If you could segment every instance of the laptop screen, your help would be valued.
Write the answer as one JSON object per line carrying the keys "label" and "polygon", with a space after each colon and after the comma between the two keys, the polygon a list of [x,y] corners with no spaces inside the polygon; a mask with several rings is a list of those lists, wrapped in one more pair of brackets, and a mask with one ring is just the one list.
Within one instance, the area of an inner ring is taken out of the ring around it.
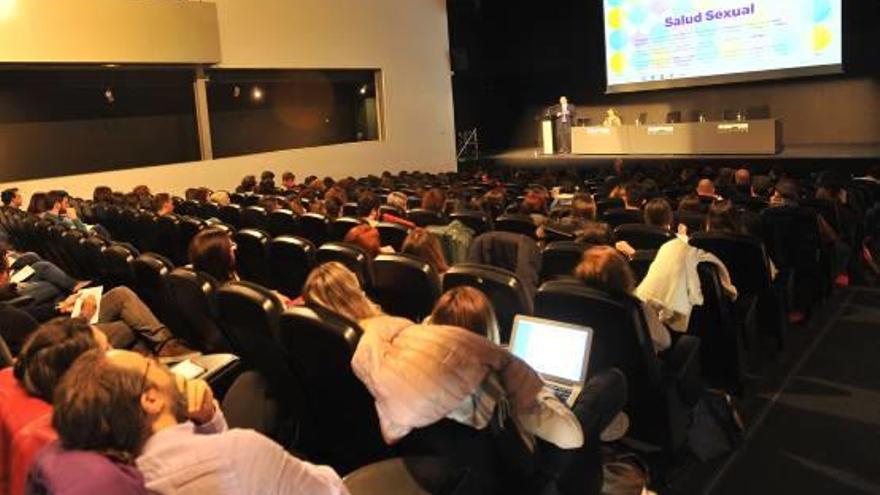
{"label": "laptop screen", "polygon": [[571,382],[584,382],[592,333],[592,329],[549,320],[517,315],[514,324],[510,347],[512,353],[522,359],[540,374]]}

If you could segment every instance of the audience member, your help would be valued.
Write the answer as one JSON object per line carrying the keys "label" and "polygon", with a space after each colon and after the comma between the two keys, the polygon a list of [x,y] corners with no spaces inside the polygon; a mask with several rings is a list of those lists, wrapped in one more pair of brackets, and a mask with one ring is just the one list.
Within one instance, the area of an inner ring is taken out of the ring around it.
{"label": "audience member", "polygon": [[[575,276],[590,286],[617,296],[632,296],[636,288],[635,277],[626,259],[616,250],[608,246],[594,246],[585,251],[581,262],[575,270]],[[670,347],[671,339],[668,329],[660,322],[657,311],[643,304],[643,310],[654,347],[657,352],[663,351]]]}
{"label": "audience member", "polygon": [[390,246],[382,246],[380,234],[378,230],[370,224],[364,223],[351,228],[344,238],[344,242],[359,246],[373,259],[381,253],[394,253],[394,249]]}
{"label": "audience member", "polygon": [[79,220],[76,210],[69,205],[69,196],[66,191],[60,190],[53,190],[48,193],[46,199],[46,203],[50,208],[43,213],[43,217],[54,221],[68,228],[74,228],[84,232],[88,231],[88,227]]}
{"label": "audience member", "polygon": [[699,197],[705,201],[713,201],[718,198],[716,191],[714,182],[708,178],[702,178],[698,183],[696,188],[696,192]]}
{"label": "audience member", "polygon": [[214,191],[209,197],[209,201],[221,207],[227,206],[231,204],[229,193],[226,191]]}
{"label": "audience member", "polygon": [[382,314],[381,309],[366,296],[355,274],[339,262],[328,262],[318,266],[311,271],[304,284],[302,293],[304,302],[309,305],[316,305],[336,313],[354,322]]}
{"label": "audience member", "polygon": [[282,174],[282,186],[284,190],[288,192],[293,191],[296,187],[296,178],[295,174],[289,171],[287,171]]}
{"label": "audience member", "polygon": [[152,209],[156,214],[158,216],[167,216],[174,213],[174,204],[171,197],[168,193],[159,193],[154,196],[152,200]]}
{"label": "audience member", "polygon": [[644,224],[662,228],[670,232],[674,223],[674,217],[672,209],[668,201],[664,198],[654,198],[646,203],[644,211]]}
{"label": "audience member", "polygon": [[246,175],[242,180],[240,184],[236,189],[236,193],[252,193],[256,189],[257,183],[255,176],[251,175]]}
{"label": "audience member", "polygon": [[0,200],[2,200],[3,205],[9,208],[15,209],[17,210],[21,209],[23,202],[22,196],[18,188],[9,188],[0,193]]}
{"label": "audience member", "polygon": [[[313,465],[289,455],[280,445],[252,430],[229,429],[208,385],[200,380],[187,380],[172,373],[159,362],[129,351],[112,351],[106,354],[93,352],[83,355],[70,370],[71,382],[57,402],[66,408],[61,419],[71,422],[63,425],[76,448],[85,449],[97,443],[113,444],[122,439],[122,447],[139,453],[136,463],[151,494],[201,495],[207,493],[348,494],[338,475],[330,467]],[[74,385],[86,383],[93,385],[80,387]],[[99,385],[101,390],[93,391]]]}
{"label": "audience member", "polygon": [[192,240],[188,248],[188,258],[193,267],[197,271],[205,273],[212,277],[220,284],[231,281],[239,280],[236,268],[235,245],[230,234],[225,230],[214,227],[209,227],[199,232]]}
{"label": "audience member", "polygon": [[446,200],[446,196],[442,189],[438,188],[432,188],[423,196],[421,206],[422,208],[443,215]]}
{"label": "audience member", "polygon": [[401,249],[402,253],[411,255],[420,259],[428,264],[434,271],[437,275],[442,275],[449,269],[438,238],[424,228],[415,228],[409,233],[405,239]]}

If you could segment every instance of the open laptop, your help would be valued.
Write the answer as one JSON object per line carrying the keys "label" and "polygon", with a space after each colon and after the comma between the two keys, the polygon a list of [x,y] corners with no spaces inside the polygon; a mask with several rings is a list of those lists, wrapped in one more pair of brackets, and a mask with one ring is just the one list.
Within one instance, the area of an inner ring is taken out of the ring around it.
{"label": "open laptop", "polygon": [[576,400],[585,382],[593,334],[592,328],[579,326],[561,322],[521,315],[515,315],[510,343],[510,351],[537,371],[547,385],[553,389],[559,399],[571,407]]}

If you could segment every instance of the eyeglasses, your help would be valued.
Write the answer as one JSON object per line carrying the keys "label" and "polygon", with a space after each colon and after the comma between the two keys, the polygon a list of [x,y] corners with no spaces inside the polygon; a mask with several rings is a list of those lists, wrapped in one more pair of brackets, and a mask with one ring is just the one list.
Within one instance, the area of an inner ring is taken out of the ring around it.
{"label": "eyeglasses", "polygon": [[147,383],[147,379],[150,367],[152,363],[152,361],[151,360],[147,360],[147,364],[145,368],[141,383],[141,387],[140,388],[142,393],[146,392]]}

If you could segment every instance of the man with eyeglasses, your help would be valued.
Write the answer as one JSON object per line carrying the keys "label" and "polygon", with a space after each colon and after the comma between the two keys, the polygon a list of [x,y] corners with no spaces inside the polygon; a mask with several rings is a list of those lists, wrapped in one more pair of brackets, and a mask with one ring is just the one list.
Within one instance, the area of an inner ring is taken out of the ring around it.
{"label": "man with eyeglasses", "polygon": [[[152,493],[181,495],[198,494],[348,494],[340,478],[331,467],[313,465],[295,458],[270,439],[252,430],[229,429],[207,383],[200,380],[185,380],[157,361],[129,351],[112,350],[106,353],[88,353],[75,363],[69,373],[83,383],[93,380],[104,384],[103,393],[85,397],[77,397],[87,393],[88,387],[74,386],[63,388],[56,396],[56,416],[65,418],[66,428],[58,422],[59,435],[66,449],[95,450],[83,447],[93,446],[95,429],[110,423],[115,424],[114,431],[143,431],[143,444],[105,445],[101,450],[121,448],[139,452],[135,464],[143,475],[147,489]],[[137,404],[134,411],[113,411],[113,405]]]}

